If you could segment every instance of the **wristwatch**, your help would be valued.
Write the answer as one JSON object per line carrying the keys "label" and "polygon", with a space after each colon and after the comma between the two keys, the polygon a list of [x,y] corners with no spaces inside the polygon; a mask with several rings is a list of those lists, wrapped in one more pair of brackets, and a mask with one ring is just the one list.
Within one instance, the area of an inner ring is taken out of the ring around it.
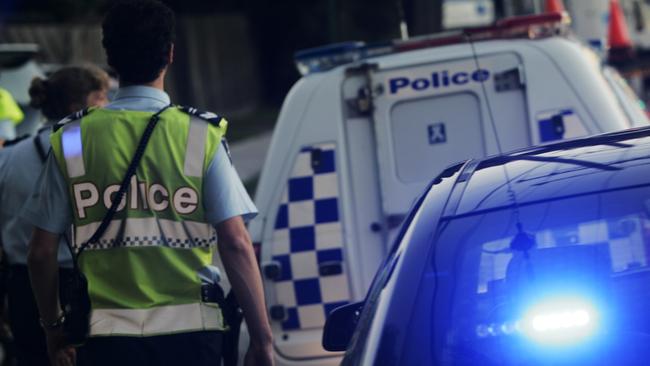
{"label": "wristwatch", "polygon": [[64,324],[65,320],[65,312],[61,312],[57,319],[52,322],[46,322],[41,318],[39,318],[40,326],[46,330],[54,330],[59,328]]}

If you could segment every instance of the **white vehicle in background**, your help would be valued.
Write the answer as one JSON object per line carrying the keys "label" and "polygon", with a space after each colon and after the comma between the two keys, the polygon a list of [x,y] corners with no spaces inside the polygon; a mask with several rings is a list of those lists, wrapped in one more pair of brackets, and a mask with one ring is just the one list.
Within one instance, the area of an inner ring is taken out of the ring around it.
{"label": "white vehicle in background", "polygon": [[620,7],[625,18],[626,30],[629,35],[634,47],[641,49],[650,49],[650,3],[640,0],[592,0],[588,1],[578,0],[566,0],[565,2],[568,10],[572,17],[574,30],[577,36],[594,45],[605,45],[610,24],[610,14],[612,5]]}
{"label": "white vehicle in background", "polygon": [[602,65],[601,59],[586,46],[566,36],[567,25],[560,13],[504,19],[493,26],[377,45],[350,43],[299,52],[295,58],[304,75],[295,85],[284,101],[256,194],[259,216],[248,225],[254,243],[261,248],[261,265],[275,340],[277,365],[338,365],[342,355],[325,351],[320,344],[326,316],[337,307],[363,298],[409,207],[435,175],[451,163],[474,157],[483,157],[544,142],[647,125],[648,121],[637,100],[625,92],[626,85],[614,70]]}
{"label": "white vehicle in background", "polygon": [[43,77],[45,74],[40,66],[35,60],[39,47],[35,44],[17,44],[0,44],[0,87],[8,90],[24,112],[25,116],[24,120],[16,126],[16,136],[21,136],[27,134],[32,134],[38,129],[41,117],[40,112],[29,106],[30,99],[28,90],[31,84],[32,79],[36,77]]}

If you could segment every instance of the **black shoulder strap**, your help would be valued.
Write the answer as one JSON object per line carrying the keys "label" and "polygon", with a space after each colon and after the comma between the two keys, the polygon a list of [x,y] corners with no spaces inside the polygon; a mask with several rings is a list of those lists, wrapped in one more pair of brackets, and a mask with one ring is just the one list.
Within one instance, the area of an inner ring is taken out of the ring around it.
{"label": "black shoulder strap", "polygon": [[27,134],[10,140],[5,141],[2,146],[5,147],[11,146],[16,144],[30,137]]}
{"label": "black shoulder strap", "polygon": [[87,115],[95,109],[96,108],[94,108],[89,107],[73,113],[65,117],[61,120],[55,124],[53,126],[53,131],[55,132],[61,128],[66,124],[71,122],[82,118]]}
{"label": "black shoulder strap", "polygon": [[152,133],[160,118],[160,114],[164,112],[171,105],[167,105],[154,114],[150,119],[144,131],[137,148],[118,191],[113,197],[112,202],[110,207],[96,231],[91,238],[81,245],[76,256],[71,247],[69,248],[72,254],[75,268],[78,268],[78,258],[89,245],[97,242],[105,232],[114,216],[118,206],[127,190],[130,184],[131,177],[135,174],[136,170],[143,155]]}
{"label": "black shoulder strap", "polygon": [[193,107],[182,106],[177,107],[183,112],[190,115],[195,116],[204,120],[215,126],[219,126],[220,123],[224,118],[212,112],[199,110]]}
{"label": "black shoulder strap", "polygon": [[35,146],[37,152],[42,163],[46,162],[47,154],[40,138],[40,134],[38,134],[33,138],[33,142]]}

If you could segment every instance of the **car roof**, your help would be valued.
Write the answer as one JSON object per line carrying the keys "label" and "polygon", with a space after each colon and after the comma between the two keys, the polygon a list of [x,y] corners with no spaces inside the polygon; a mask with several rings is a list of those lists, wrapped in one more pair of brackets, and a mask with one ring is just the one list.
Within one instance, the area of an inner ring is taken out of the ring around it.
{"label": "car roof", "polygon": [[486,211],[557,199],[567,198],[594,193],[650,184],[650,126],[624,131],[536,146],[471,162],[465,165],[464,170],[460,175],[459,182],[465,185],[462,195],[454,205],[455,212],[446,212],[446,216],[471,215]]}

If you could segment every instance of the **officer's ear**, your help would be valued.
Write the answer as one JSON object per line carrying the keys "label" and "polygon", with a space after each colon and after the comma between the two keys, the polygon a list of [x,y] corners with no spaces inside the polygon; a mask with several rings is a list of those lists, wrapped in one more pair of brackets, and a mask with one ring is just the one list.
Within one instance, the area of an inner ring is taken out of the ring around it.
{"label": "officer's ear", "polygon": [[169,63],[167,64],[172,64],[174,59],[174,43],[171,43],[170,52],[169,50],[169,55],[168,60],[169,58]]}

